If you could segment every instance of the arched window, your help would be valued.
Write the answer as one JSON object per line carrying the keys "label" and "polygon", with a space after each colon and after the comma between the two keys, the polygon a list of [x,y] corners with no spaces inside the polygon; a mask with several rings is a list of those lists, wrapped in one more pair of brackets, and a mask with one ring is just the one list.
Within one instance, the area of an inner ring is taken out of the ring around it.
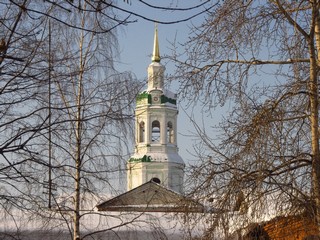
{"label": "arched window", "polygon": [[160,140],[160,122],[156,120],[152,122],[152,136],[151,138],[152,142],[159,142]]}
{"label": "arched window", "polygon": [[155,177],[154,176],[151,180],[151,182],[154,182],[158,184],[161,184],[161,180],[159,178]]}
{"label": "arched window", "polygon": [[170,143],[174,143],[174,132],[172,122],[169,121],[167,124],[167,142]]}
{"label": "arched window", "polygon": [[140,142],[144,142],[145,140],[145,124],[142,120],[142,122],[140,122],[139,127],[139,137],[138,141]]}

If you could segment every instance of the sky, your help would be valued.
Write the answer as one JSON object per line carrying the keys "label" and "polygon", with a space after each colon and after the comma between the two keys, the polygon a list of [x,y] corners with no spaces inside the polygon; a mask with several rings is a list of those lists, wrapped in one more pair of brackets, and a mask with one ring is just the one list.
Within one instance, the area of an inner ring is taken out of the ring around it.
{"label": "sky", "polygon": [[[132,15],[131,20],[136,20],[137,22],[129,24],[124,28],[119,30],[119,42],[121,54],[121,60],[123,63],[123,67],[134,72],[138,78],[146,77],[146,67],[150,64],[153,45],[154,29],[156,23]],[[170,45],[176,38],[178,42],[183,43],[188,39],[189,27],[192,24],[200,24],[204,18],[204,15],[193,18],[192,20],[175,24],[158,24],[160,52],[162,56],[169,55],[171,54]],[[122,2],[118,5],[126,10],[134,12],[151,20],[155,19],[160,22],[169,22],[182,20],[190,17],[204,10],[204,7],[191,11],[179,11],[175,12],[171,11],[157,10],[147,7],[135,0],[131,0],[132,4],[126,4]],[[177,7],[189,7],[199,4],[200,0],[188,0],[189,4],[181,4]],[[168,6],[175,7],[170,3],[175,0],[161,0],[161,6]],[[149,0],[145,0],[149,3],[159,6],[159,1]],[[172,66],[166,66],[168,71],[172,71]]]}
{"label": "sky", "polygon": [[[121,64],[117,65],[120,71],[130,71],[134,73],[139,80],[146,80],[147,74],[147,68],[151,61],[151,56],[153,48],[153,43],[155,23],[133,15],[130,20],[137,20],[137,22],[129,24],[122,29],[118,30],[118,36],[120,51],[120,60]],[[190,26],[199,24],[204,21],[205,13],[187,21],[174,24],[158,24],[158,31],[160,51],[161,56],[171,55],[171,44],[175,41],[179,43],[183,43],[188,40],[190,30]],[[127,4],[123,2],[119,3],[120,7],[151,19],[155,19],[160,22],[167,21],[165,22],[176,21],[188,18],[204,10],[202,6],[195,10],[189,11],[176,11],[178,12],[158,10],[147,7],[135,0],[132,0],[132,4]],[[182,107],[183,103],[182,99],[179,99],[180,102],[178,120],[178,141],[179,153],[186,163],[195,159],[189,151],[192,151],[193,137],[190,137],[190,133],[195,131],[193,126],[186,116]],[[181,4],[176,5],[177,1],[169,0],[161,0],[161,6],[182,7],[188,7],[197,5],[205,1],[195,0],[188,0],[187,4],[181,0]],[[160,62],[166,66],[166,74],[173,74],[174,70],[174,63],[165,61],[165,59]],[[159,6],[159,1],[149,0],[146,2]],[[221,116],[221,112],[217,114]]]}

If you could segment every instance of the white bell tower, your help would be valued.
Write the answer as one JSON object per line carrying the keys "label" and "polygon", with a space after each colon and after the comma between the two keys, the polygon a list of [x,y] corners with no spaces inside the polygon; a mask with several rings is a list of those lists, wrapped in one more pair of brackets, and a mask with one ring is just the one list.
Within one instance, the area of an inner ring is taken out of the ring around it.
{"label": "white bell tower", "polygon": [[177,116],[178,112],[176,102],[176,95],[171,92],[164,89],[164,74],[165,68],[160,62],[160,57],[158,39],[158,32],[156,27],[154,38],[154,43],[152,61],[148,68],[148,85],[146,90],[140,93],[137,97],[137,104],[135,112],[135,151],[133,156],[128,160],[127,167],[127,189],[128,191],[150,181],[153,181],[162,185],[167,188],[182,194],[183,186],[184,169],[185,165],[178,153],[177,142]]}

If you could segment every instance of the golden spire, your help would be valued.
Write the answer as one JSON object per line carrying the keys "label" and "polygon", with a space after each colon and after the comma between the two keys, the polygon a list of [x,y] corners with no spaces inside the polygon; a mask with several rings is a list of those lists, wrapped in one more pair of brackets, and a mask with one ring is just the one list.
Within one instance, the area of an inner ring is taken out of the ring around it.
{"label": "golden spire", "polygon": [[160,57],[159,45],[158,40],[158,35],[157,22],[155,25],[154,43],[153,52],[152,58],[152,62],[160,62],[161,58]]}

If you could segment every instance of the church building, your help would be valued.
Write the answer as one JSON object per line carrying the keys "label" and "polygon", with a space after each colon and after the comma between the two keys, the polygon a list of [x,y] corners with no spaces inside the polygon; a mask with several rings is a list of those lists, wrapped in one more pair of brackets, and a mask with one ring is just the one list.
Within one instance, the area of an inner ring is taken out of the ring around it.
{"label": "church building", "polygon": [[127,192],[97,205],[98,211],[136,212],[203,212],[204,206],[183,195],[183,187],[185,163],[178,154],[177,139],[177,119],[178,113],[176,95],[164,88],[164,75],[165,67],[160,63],[161,59],[159,49],[158,36],[158,32],[156,27],[154,37],[154,44],[153,48],[152,61],[148,68],[148,74],[147,89],[138,94],[136,101],[135,118],[135,145],[134,154],[128,159],[127,166]]}

